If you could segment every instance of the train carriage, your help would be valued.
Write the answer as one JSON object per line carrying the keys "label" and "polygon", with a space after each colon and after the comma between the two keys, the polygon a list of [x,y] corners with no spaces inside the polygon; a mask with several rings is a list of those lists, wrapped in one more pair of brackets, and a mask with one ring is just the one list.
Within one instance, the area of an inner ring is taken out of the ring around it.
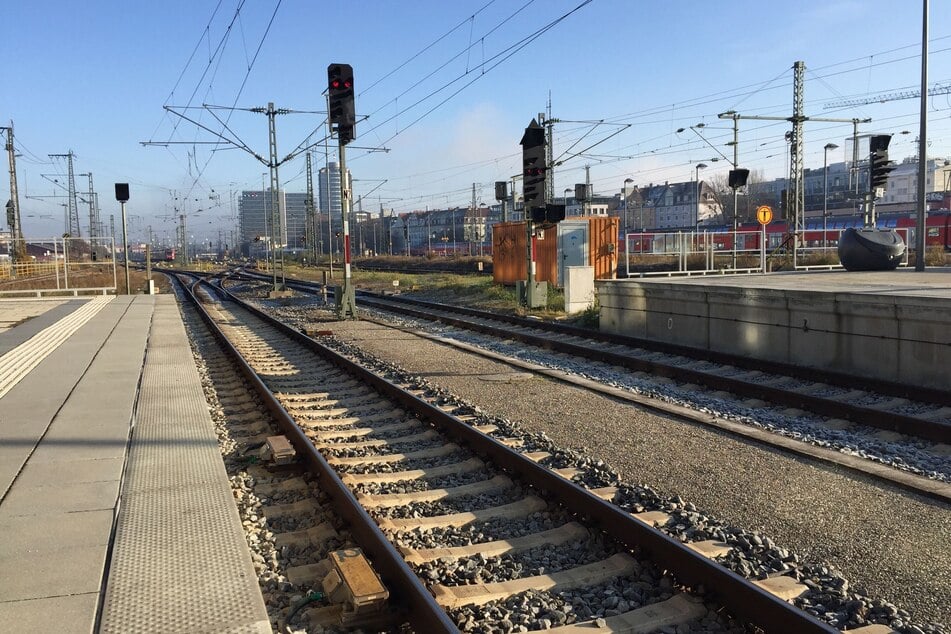
{"label": "train carriage", "polygon": [[[632,254],[653,254],[678,251],[679,247],[674,236],[679,233],[693,233],[693,228],[674,229],[666,228],[641,232],[632,232],[620,238],[619,245],[622,252],[629,248]],[[836,247],[841,232],[849,228],[859,228],[864,226],[863,216],[841,216],[827,218],[824,233],[821,219],[807,218],[803,232],[803,246],[815,248],[823,246],[823,234],[827,245]],[[948,231],[951,224],[951,211],[929,212],[926,221],[926,231],[925,242],[926,248],[939,247],[951,253],[951,236]],[[896,230],[910,247],[915,248],[917,218],[907,214],[897,215],[879,215],[875,223],[878,228]],[[725,225],[701,226],[699,233],[710,236],[704,240],[711,240],[716,251],[733,250],[733,227]],[[755,223],[745,223],[738,226],[737,250],[758,250],[760,246],[761,226]],[[778,220],[767,225],[767,249],[779,248],[787,238],[790,232],[786,220]]]}

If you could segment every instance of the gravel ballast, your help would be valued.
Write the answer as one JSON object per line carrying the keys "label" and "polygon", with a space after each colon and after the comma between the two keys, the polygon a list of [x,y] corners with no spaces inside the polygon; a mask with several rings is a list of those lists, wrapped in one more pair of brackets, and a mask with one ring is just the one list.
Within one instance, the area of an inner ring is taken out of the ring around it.
{"label": "gravel ballast", "polygon": [[487,413],[519,423],[526,432],[543,432],[557,445],[606,461],[626,483],[646,483],[663,494],[680,496],[724,522],[765,534],[806,561],[830,565],[869,595],[892,601],[909,611],[916,622],[951,622],[951,516],[947,505],[917,497],[835,467],[786,455],[693,423],[664,416],[549,379],[499,381],[499,376],[521,374],[521,370],[370,322],[352,321],[327,324],[335,335],[474,404]]}

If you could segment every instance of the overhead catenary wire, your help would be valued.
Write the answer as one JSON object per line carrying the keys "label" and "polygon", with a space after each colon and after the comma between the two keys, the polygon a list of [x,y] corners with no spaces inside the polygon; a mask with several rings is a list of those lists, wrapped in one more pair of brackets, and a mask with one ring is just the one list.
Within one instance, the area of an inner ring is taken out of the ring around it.
{"label": "overhead catenary wire", "polygon": [[[254,55],[249,63],[243,79],[236,93],[228,116],[222,126],[223,131],[230,119],[232,113],[246,86],[252,70],[274,22],[274,20],[283,0],[277,0],[273,11],[263,34],[259,42]],[[188,191],[188,196],[194,190],[215,154],[211,153],[205,163],[198,171]],[[236,15],[240,8],[244,4],[244,0],[241,0],[241,4],[236,11]],[[232,19],[232,24],[228,26],[229,32],[234,21]]]}
{"label": "overhead catenary wire", "polygon": [[[190,106],[203,82],[212,64],[223,49],[230,35],[232,26],[244,4],[245,0],[239,0],[239,4],[236,8],[234,16],[231,22],[225,30],[224,34],[219,40],[214,52],[209,58],[202,73],[186,103],[187,106]],[[221,5],[221,0],[219,0],[205,29],[202,36],[196,44],[195,48],[192,52],[172,90],[163,104],[163,107],[169,103],[196,53],[206,35],[210,34],[210,26]],[[169,136],[169,138],[177,132],[178,122],[176,122]]]}
{"label": "overhead catenary wire", "polygon": [[[647,154],[656,154],[658,153],[653,151],[648,147],[641,145],[644,142],[642,141],[635,145],[640,145],[640,151],[636,156],[643,156]],[[510,154],[503,157],[499,157],[486,160],[487,163],[495,162],[511,160],[509,159],[513,156]],[[678,106],[675,112],[682,112],[691,107],[693,107],[685,102],[682,102],[676,105]],[[840,67],[849,62],[838,62],[838,63],[831,65],[820,67],[818,68],[824,69],[828,68],[829,69]],[[752,90],[747,93],[745,97],[742,96],[738,98],[742,100],[737,103],[743,103],[743,100],[748,98],[750,94],[755,94],[757,90]],[[875,65],[892,63],[896,62],[893,60],[883,60],[879,61],[876,61]],[[692,144],[695,148],[695,144],[688,143],[684,145],[684,151],[690,152]],[[461,27],[462,26],[470,22],[471,16],[463,20],[459,23]],[[760,89],[763,87],[762,82],[755,84],[750,85]],[[775,90],[789,85],[784,83],[784,86],[780,86],[770,87],[771,90]],[[641,124],[643,122],[639,119],[635,121],[631,121],[630,123],[637,125]],[[408,176],[399,176],[390,180],[393,180],[409,178]],[[399,109],[399,113],[406,114],[408,108]],[[782,126],[782,123],[776,123],[770,125],[774,130],[776,126]],[[844,72],[857,72],[863,69],[852,69],[847,71],[841,71]],[[901,48],[892,49],[892,51],[900,51],[907,47],[899,47]],[[391,73],[401,69],[403,67],[402,65],[393,70]],[[444,170],[451,171],[458,168],[445,168]],[[856,58],[866,60],[870,56],[864,56],[861,58]],[[736,93],[737,92],[733,91],[734,99],[736,99]],[[368,89],[360,93],[362,95],[370,89]],[[780,76],[788,71],[788,69],[783,71],[783,72]],[[810,79],[816,79],[819,77],[810,77]],[[410,58],[407,63],[411,61],[415,58]],[[478,68],[477,66],[474,72],[478,72]],[[389,75],[385,75],[382,79],[390,76]],[[377,82],[376,82],[370,86],[375,86]],[[223,148],[218,149],[214,150],[216,152]],[[881,53],[877,53],[874,55],[881,55]],[[377,127],[374,127],[373,130],[377,130]],[[414,123],[418,123],[418,120],[413,122]],[[392,140],[393,136],[387,141]],[[661,144],[657,147],[663,147]],[[478,43],[477,39],[474,43]],[[768,87],[770,82],[767,82]],[[606,119],[607,122],[611,119]],[[471,69],[469,73],[473,72]],[[774,78],[771,82],[776,80]],[[940,37],[935,39],[941,39]],[[666,112],[670,112],[667,109]],[[814,75],[816,73],[811,73]],[[743,132],[746,133],[746,130]]]}
{"label": "overhead catenary wire", "polygon": [[[431,114],[461,92],[493,70],[547,32],[594,0],[583,0],[581,3],[510,46],[502,50],[485,61],[494,63],[483,69],[481,73],[408,124],[385,140],[382,144],[387,144]],[[392,121],[398,116],[416,107],[460,81],[473,71],[467,71],[432,91],[409,106],[402,109],[394,115],[380,122],[368,131],[371,132]]]}
{"label": "overhead catenary wire", "polygon": [[410,63],[429,50],[468,22],[473,22],[473,19],[497,1],[495,0],[490,0],[475,12],[441,35],[420,50],[373,82],[357,95],[361,97],[379,84],[387,79],[391,76],[404,68]]}
{"label": "overhead catenary wire", "polygon": [[[700,103],[711,103],[717,100],[710,99],[711,96],[706,96],[687,101],[682,104],[675,104],[674,109],[685,109],[693,105]],[[651,108],[651,109],[632,115],[638,117],[646,116],[658,112],[669,112],[666,107],[662,110],[659,108]],[[724,98],[735,97],[737,88],[726,91],[721,91],[717,93],[713,93],[712,96],[719,96]],[[744,94],[754,94],[764,88],[764,84],[760,83],[747,85],[753,89]],[[748,130],[752,131],[760,129],[771,128],[783,125],[780,121]],[[657,149],[652,149],[632,156],[635,157],[657,154]],[[875,64],[878,65],[883,65],[897,62],[902,60],[884,60]],[[784,69],[783,73],[766,83],[766,87],[771,83],[788,72],[788,69]],[[619,117],[607,118],[606,121],[618,120],[631,116],[631,115],[621,116]],[[784,87],[788,87],[789,83],[783,85],[773,86],[769,89],[774,90]],[[814,77],[811,79],[823,80],[823,76],[813,73]],[[842,64],[833,64],[821,68],[832,68]],[[787,106],[781,105],[775,106],[777,113],[779,108],[784,108]],[[629,121],[633,124],[639,124],[639,121]],[[908,47],[902,47],[892,50],[901,50]],[[763,110],[763,108],[757,108],[753,111],[758,111]],[[499,159],[488,159],[490,161]],[[852,72],[859,69],[853,69]]]}

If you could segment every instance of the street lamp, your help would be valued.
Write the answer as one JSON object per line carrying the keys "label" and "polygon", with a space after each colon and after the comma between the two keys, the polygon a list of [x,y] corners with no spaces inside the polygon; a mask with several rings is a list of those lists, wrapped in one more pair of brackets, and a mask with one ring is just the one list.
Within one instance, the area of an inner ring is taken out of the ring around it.
{"label": "street lamp", "polygon": [[695,230],[699,233],[700,215],[700,190],[701,188],[699,178],[699,170],[709,167],[704,163],[700,163],[695,166],[696,191],[695,189],[696,202]]}
{"label": "street lamp", "polygon": [[839,146],[833,143],[827,143],[824,147],[824,165],[823,208],[823,235],[822,244],[824,248],[827,246],[827,236],[828,198],[827,190],[828,186],[828,166],[827,159],[829,150],[837,149]]}
{"label": "street lamp", "polygon": [[627,185],[634,182],[632,178],[626,178],[623,183],[622,188],[622,193],[624,205],[624,226],[623,228],[626,235],[629,228],[630,222],[629,223],[630,218],[628,206]]}

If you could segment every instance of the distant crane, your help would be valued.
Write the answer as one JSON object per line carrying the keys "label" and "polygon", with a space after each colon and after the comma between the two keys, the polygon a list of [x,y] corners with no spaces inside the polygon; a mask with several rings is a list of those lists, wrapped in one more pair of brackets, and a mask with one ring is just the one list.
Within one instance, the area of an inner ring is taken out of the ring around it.
{"label": "distant crane", "polygon": [[[866,105],[876,103],[882,103],[890,101],[916,98],[920,97],[920,90],[905,90],[907,91],[887,92],[880,93],[863,98],[845,100],[827,103],[823,105],[823,109],[830,109]],[[934,96],[947,94],[951,94],[951,82],[947,82],[938,84],[926,91],[929,96]]]}

